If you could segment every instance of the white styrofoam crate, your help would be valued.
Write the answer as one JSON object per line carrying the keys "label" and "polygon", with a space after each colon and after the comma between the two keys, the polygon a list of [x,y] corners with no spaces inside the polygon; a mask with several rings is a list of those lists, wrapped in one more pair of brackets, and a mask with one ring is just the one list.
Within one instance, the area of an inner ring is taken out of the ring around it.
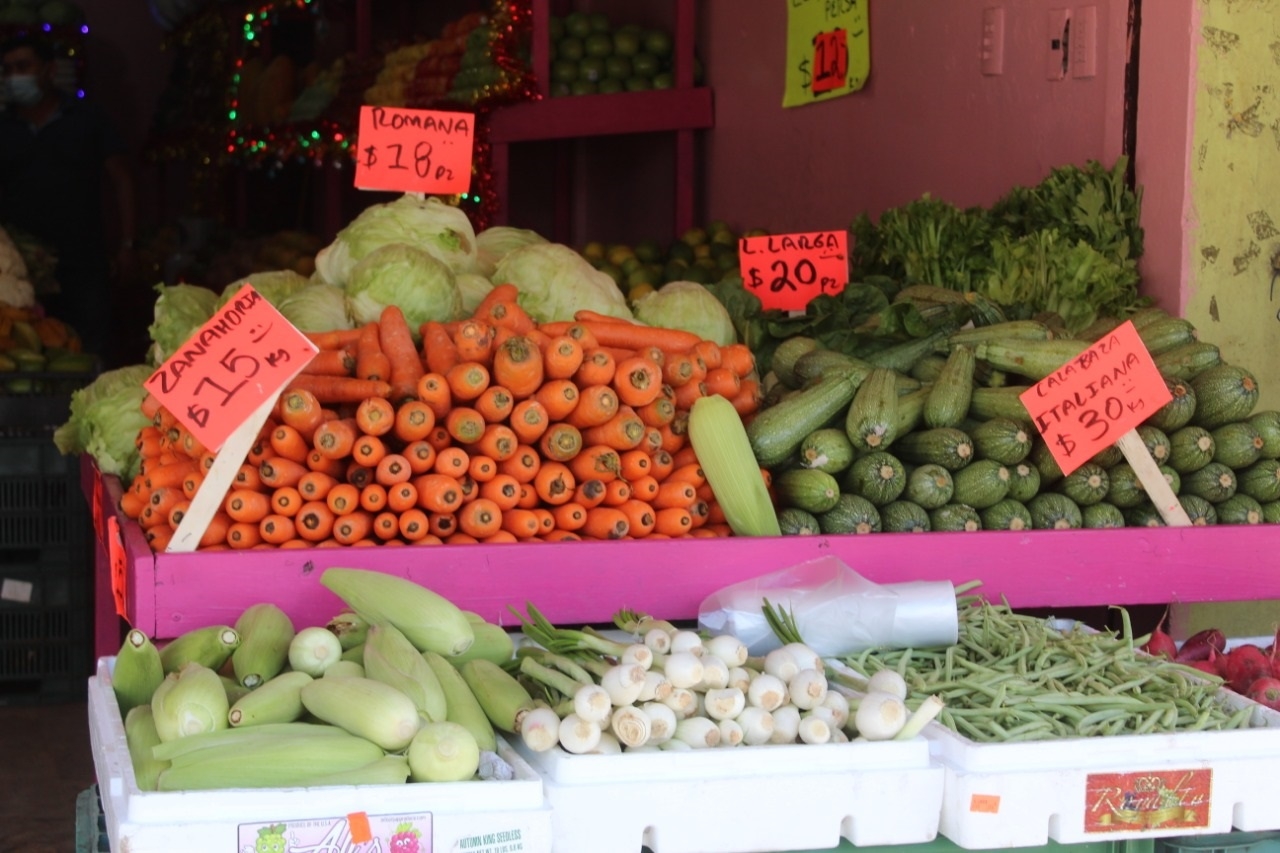
{"label": "white styrofoam crate", "polygon": [[921,843],[936,839],[943,788],[942,768],[930,763],[928,744],[921,737],[912,741],[815,745],[775,745],[612,755],[573,755],[558,749],[536,754],[517,742],[516,748],[543,777],[553,821],[553,850],[557,853],[634,853],[643,845],[656,853],[718,853],[833,848],[844,838],[863,846]]}
{"label": "white styrofoam crate", "polygon": [[[517,778],[507,781],[269,789],[238,789],[186,792],[143,792],[138,788],[130,760],[122,720],[110,681],[114,658],[101,658],[88,687],[90,740],[108,834],[114,853],[237,853],[254,850],[253,840],[261,826],[283,824],[294,838],[310,840],[308,849],[350,850],[349,815],[366,815],[375,838],[380,827],[388,834],[400,823],[407,823],[424,836],[420,842],[422,850],[465,850],[471,853],[542,853],[551,849],[551,815],[538,774],[501,739],[498,753],[513,766]],[[315,840],[331,831],[327,847]],[[390,851],[385,835],[379,849]]]}
{"label": "white styrofoam crate", "polygon": [[977,743],[933,722],[925,730],[934,757],[945,769],[945,789],[940,826],[940,833],[963,848],[978,849],[1043,846],[1049,839],[1063,844],[1116,841],[1135,837],[1174,836],[1280,829],[1280,777],[1274,772],[1280,759],[1280,714],[1225,690],[1225,700],[1232,708],[1253,707],[1249,728],[1242,730],[1061,739],[1003,744]]}

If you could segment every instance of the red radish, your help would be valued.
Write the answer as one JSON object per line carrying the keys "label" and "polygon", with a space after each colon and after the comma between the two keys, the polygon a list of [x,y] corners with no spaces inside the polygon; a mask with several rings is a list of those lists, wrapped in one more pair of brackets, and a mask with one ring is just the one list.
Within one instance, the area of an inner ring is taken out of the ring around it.
{"label": "red radish", "polygon": [[1272,677],[1262,677],[1255,680],[1248,691],[1248,698],[1274,710],[1280,711],[1280,679]]}
{"label": "red radish", "polygon": [[1209,628],[1196,633],[1185,641],[1177,655],[1176,660],[1185,663],[1208,659],[1211,648],[1220,654],[1225,650],[1226,638],[1222,631],[1215,628]]}
{"label": "red radish", "polygon": [[1217,677],[1221,677],[1216,662],[1205,660],[1200,661],[1194,661],[1187,664],[1189,666],[1205,673]]}
{"label": "red radish", "polygon": [[1172,637],[1163,630],[1163,626],[1168,615],[1167,609],[1161,619],[1151,633],[1149,641],[1141,649],[1154,657],[1163,657],[1173,661],[1177,655],[1177,647]]}
{"label": "red radish", "polygon": [[1230,687],[1238,693],[1247,694],[1255,680],[1270,676],[1270,662],[1257,645],[1251,644],[1244,644],[1234,648],[1225,656],[1224,675]]}
{"label": "red radish", "polygon": [[1273,641],[1267,648],[1265,652],[1270,662],[1271,675],[1276,678],[1280,678],[1280,625],[1278,625],[1276,631]]}

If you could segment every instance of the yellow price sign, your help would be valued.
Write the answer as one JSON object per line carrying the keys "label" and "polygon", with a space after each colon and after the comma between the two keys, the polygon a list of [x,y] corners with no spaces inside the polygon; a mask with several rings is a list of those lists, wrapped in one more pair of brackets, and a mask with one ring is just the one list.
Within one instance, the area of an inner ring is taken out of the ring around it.
{"label": "yellow price sign", "polygon": [[862,88],[869,74],[870,60],[867,0],[788,0],[787,42],[783,107],[801,106],[849,94]]}

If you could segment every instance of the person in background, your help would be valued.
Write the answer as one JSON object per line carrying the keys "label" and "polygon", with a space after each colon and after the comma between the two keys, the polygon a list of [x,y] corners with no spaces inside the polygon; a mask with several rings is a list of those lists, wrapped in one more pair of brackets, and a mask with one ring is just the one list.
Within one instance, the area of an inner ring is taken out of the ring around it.
{"label": "person in background", "polygon": [[[111,273],[134,267],[135,209],[134,187],[122,139],[106,115],[88,102],[58,90],[54,84],[55,57],[52,45],[41,39],[23,35],[3,43],[0,52],[5,108],[0,114],[0,221],[28,232],[51,247],[58,259],[55,276],[62,292],[40,298],[48,314],[70,324],[81,337],[85,351],[104,355],[111,342]],[[114,245],[108,245],[107,213],[104,209],[104,179],[111,186]]]}

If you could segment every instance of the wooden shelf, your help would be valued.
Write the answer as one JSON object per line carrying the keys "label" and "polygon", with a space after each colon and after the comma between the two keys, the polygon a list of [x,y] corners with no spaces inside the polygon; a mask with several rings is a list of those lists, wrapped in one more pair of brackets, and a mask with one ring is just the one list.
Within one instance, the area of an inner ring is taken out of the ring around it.
{"label": "wooden shelf", "polygon": [[490,120],[491,140],[497,144],[653,132],[706,129],[713,125],[713,98],[711,89],[703,87],[606,94],[557,97],[512,105],[495,111]]}

